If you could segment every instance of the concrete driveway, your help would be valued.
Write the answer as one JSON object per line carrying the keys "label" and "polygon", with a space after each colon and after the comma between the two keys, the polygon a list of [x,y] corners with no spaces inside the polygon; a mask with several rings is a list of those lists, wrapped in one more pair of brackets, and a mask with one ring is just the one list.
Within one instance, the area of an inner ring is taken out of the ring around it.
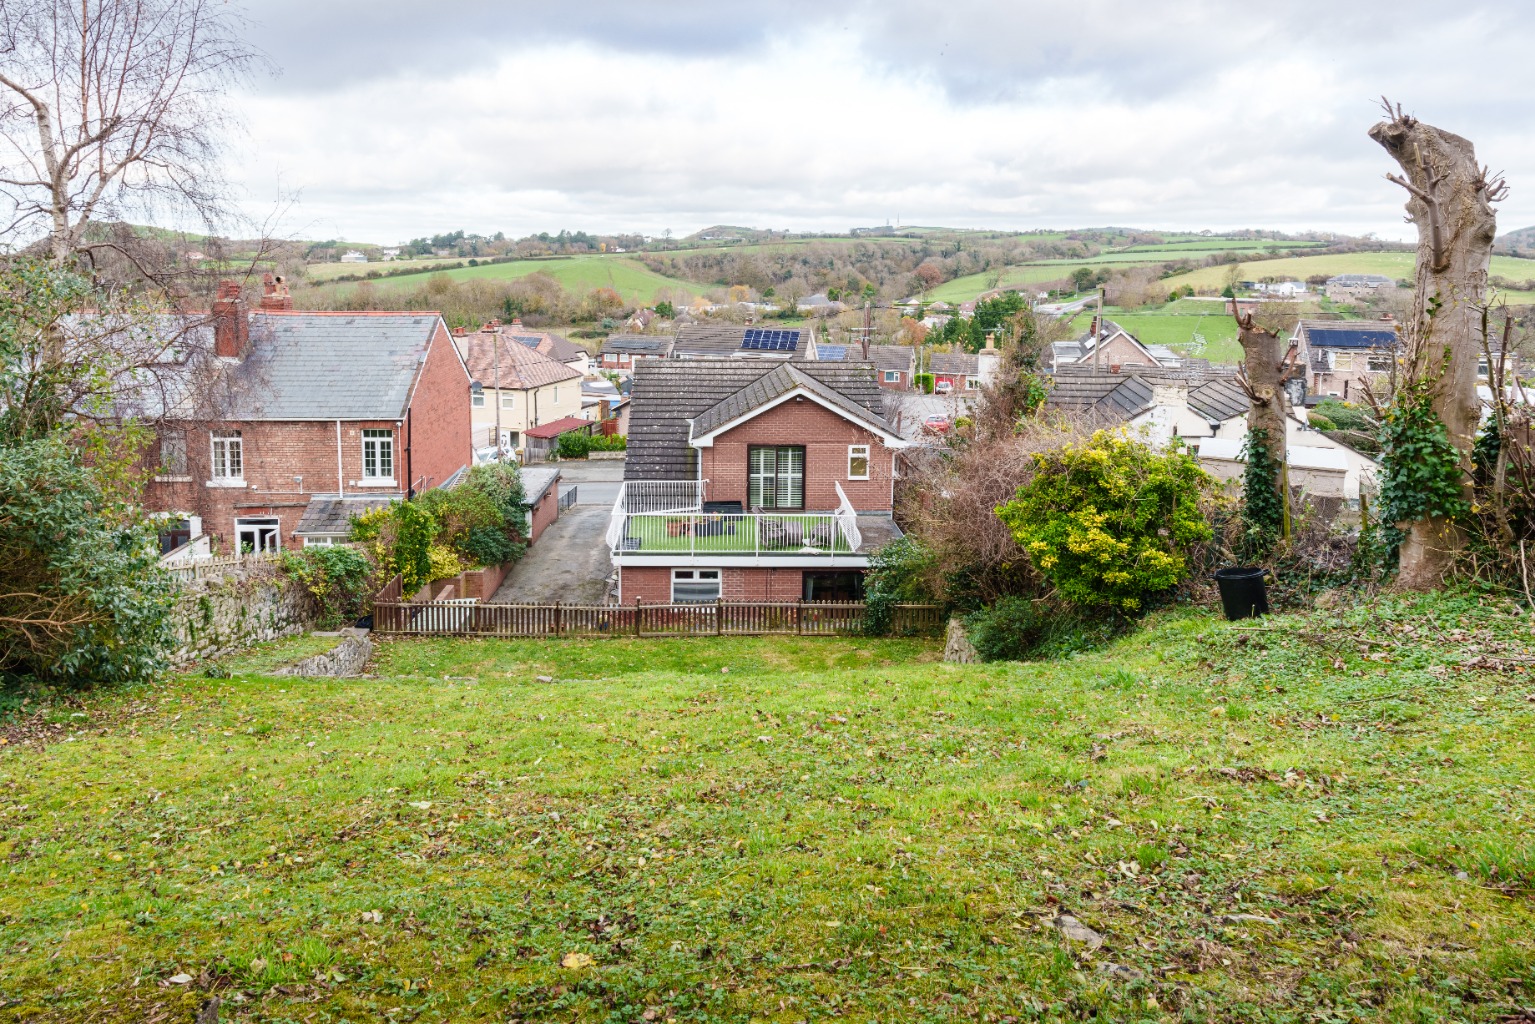
{"label": "concrete driveway", "polygon": [[611,508],[610,501],[605,504],[579,503],[563,512],[555,523],[548,527],[516,565],[492,598],[495,603],[551,603],[606,604],[609,576],[614,572],[605,539]]}
{"label": "concrete driveway", "polygon": [[621,460],[606,460],[596,461],[574,460],[548,464],[559,469],[561,473],[561,493],[573,486],[577,488],[577,505],[601,504],[611,508],[617,498],[619,486],[623,479],[625,463]]}

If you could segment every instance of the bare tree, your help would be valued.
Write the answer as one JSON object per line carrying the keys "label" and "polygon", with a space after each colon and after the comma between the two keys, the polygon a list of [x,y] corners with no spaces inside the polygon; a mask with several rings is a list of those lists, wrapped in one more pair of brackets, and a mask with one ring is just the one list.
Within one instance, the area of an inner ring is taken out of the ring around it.
{"label": "bare tree", "polygon": [[221,99],[227,89],[245,79],[264,60],[238,37],[239,19],[230,6],[211,0],[0,0],[0,193],[10,207],[1,236],[25,243],[41,240],[53,261],[91,260],[105,249],[139,262],[128,239],[93,226],[137,216],[148,221],[191,214],[211,230],[226,216],[226,190],[219,160],[222,140],[231,120]]}
{"label": "bare tree", "polygon": [[[1506,184],[1478,164],[1471,141],[1419,121],[1386,102],[1387,118],[1368,132],[1398,163],[1406,176],[1386,175],[1410,194],[1406,209],[1419,234],[1414,302],[1404,349],[1398,397],[1415,386],[1426,389],[1433,413],[1446,427],[1451,442],[1461,454],[1464,497],[1471,499],[1471,453],[1480,413],[1475,389],[1478,363],[1482,350],[1481,329],[1491,251],[1496,231],[1496,218],[1491,204],[1506,196]],[[1463,538],[1460,528],[1445,516],[1433,516],[1402,525],[1409,533],[1400,550],[1400,583],[1419,590],[1440,585]]]}
{"label": "bare tree", "polygon": [[1280,537],[1288,538],[1290,531],[1290,508],[1287,475],[1287,424],[1289,405],[1284,382],[1294,370],[1294,348],[1273,325],[1260,325],[1251,312],[1243,313],[1238,310],[1235,314],[1243,356],[1238,382],[1249,398],[1248,427],[1249,436],[1259,438],[1269,456],[1277,465],[1271,484],[1277,495],[1282,515]]}

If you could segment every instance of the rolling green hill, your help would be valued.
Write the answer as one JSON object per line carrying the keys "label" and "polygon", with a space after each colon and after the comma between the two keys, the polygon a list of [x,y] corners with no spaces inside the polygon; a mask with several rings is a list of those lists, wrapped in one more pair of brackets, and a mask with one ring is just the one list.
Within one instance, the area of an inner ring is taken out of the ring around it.
{"label": "rolling green hill", "polygon": [[[1280,259],[1243,264],[1243,279],[1270,277],[1305,279],[1313,275],[1362,274],[1377,274],[1408,280],[1414,275],[1415,255],[1412,251],[1339,254]],[[1226,280],[1227,267],[1208,267],[1167,279],[1169,289],[1191,284],[1196,288],[1218,288]],[[1494,255],[1490,273],[1517,281],[1535,280],[1535,260]],[[1535,292],[1507,292],[1510,301],[1535,302]]]}
{"label": "rolling green hill", "polygon": [[[569,290],[582,292],[601,287],[611,287],[627,300],[649,304],[663,288],[694,295],[701,289],[698,284],[666,277],[655,273],[636,260],[625,256],[591,255],[513,261],[447,270],[424,270],[420,273],[380,278],[370,283],[379,290],[418,288],[433,274],[440,273],[455,281],[483,280],[508,281],[539,273],[548,274]],[[333,286],[339,288],[356,288],[356,283],[343,282]]]}

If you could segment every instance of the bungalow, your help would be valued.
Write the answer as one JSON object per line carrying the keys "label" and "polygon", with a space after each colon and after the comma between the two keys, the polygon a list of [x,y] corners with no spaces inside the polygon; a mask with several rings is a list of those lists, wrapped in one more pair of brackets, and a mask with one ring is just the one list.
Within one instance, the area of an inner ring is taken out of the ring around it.
{"label": "bungalow", "polygon": [[881,391],[868,364],[764,361],[726,358],[678,361],[644,360],[635,368],[626,475],[606,535],[618,574],[619,601],[670,602],[859,600],[870,553],[902,535],[892,517],[897,453],[909,445],[880,413]]}
{"label": "bungalow", "polygon": [[992,339],[988,338],[984,349],[976,353],[962,351],[933,353],[929,358],[928,372],[933,375],[935,388],[939,390],[977,391],[995,375],[1000,353],[995,349]]}
{"label": "bungalow", "polygon": [[730,358],[737,359],[799,362],[817,359],[813,331],[807,327],[782,328],[711,323],[698,323],[680,327],[671,350],[671,358],[684,360]]}
{"label": "bungalow", "polygon": [[600,350],[599,365],[602,370],[630,371],[636,360],[644,358],[670,358],[675,338],[669,335],[646,335],[627,333],[616,333],[605,338]]}
{"label": "bungalow", "polygon": [[1156,369],[1177,365],[1178,359],[1171,351],[1161,347],[1159,352],[1141,342],[1116,322],[1094,316],[1087,333],[1072,341],[1053,343],[1051,351],[1053,366],[1058,367],[1071,364],[1086,365],[1117,372],[1117,368],[1137,368]]}
{"label": "bungalow", "polygon": [[515,343],[533,349],[562,363],[583,376],[593,373],[594,360],[587,350],[563,337],[551,333],[534,331],[524,327],[519,319],[513,319],[508,325],[493,319],[480,328],[482,333],[499,332],[504,342]]}
{"label": "bungalow", "polygon": [[471,405],[476,449],[496,445],[498,436],[501,447],[509,451],[521,447],[526,430],[567,417],[577,416],[581,409],[581,373],[534,348],[509,339],[497,328],[477,332],[455,334],[454,341],[463,353],[473,383]]}

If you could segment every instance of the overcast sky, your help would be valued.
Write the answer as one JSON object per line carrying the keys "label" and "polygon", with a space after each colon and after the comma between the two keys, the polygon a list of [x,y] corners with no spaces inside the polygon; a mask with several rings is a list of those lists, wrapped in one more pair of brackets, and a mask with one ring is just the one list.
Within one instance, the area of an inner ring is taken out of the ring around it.
{"label": "overcast sky", "polygon": [[559,229],[686,234],[716,222],[804,231],[892,223],[1011,229],[1116,225],[1169,229],[1322,229],[1406,239],[1400,190],[1382,178],[1394,165],[1368,137],[1383,92],[1422,118],[1474,140],[1480,160],[1507,172],[1513,195],[1500,207],[1500,231],[1535,223],[1535,141],[1528,98],[1535,95],[1535,13],[1513,4],[1279,2],[1265,5],[1217,2],[926,0],[641,3],[634,0],[268,0],[250,8],[252,37],[281,70],[234,99],[246,124],[236,175],[258,220],[289,195],[279,234],[387,243],[450,229],[516,234]]}

